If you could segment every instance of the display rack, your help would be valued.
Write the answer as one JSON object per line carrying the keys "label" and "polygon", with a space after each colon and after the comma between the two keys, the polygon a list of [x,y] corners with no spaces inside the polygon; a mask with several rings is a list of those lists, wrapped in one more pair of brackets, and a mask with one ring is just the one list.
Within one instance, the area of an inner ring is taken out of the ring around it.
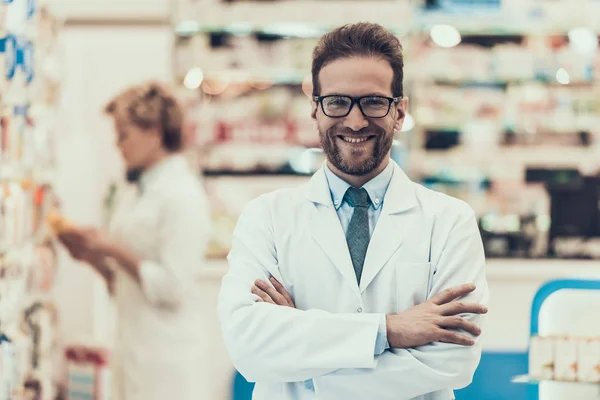
{"label": "display rack", "polygon": [[[530,326],[530,336],[533,337],[539,335],[540,313],[543,305],[550,296],[555,293],[562,290],[589,290],[600,291],[600,280],[560,279],[562,280],[553,280],[548,282],[538,289],[534,297],[531,309]],[[533,378],[527,375],[518,376],[513,379],[513,383],[523,383],[529,385],[528,392],[528,400],[539,400],[539,385],[544,382],[549,382],[575,386],[590,386],[598,388],[598,395],[600,398],[600,383],[569,381],[541,380]]]}
{"label": "display rack", "polygon": [[[543,180],[528,180],[539,170],[555,171],[556,176],[576,171],[597,169],[600,152],[600,56],[593,43],[600,29],[598,20],[589,17],[600,13],[599,1],[581,0],[576,8],[568,1],[542,2],[530,0],[490,2],[380,0],[376,2],[328,1],[227,2],[179,0],[174,19],[174,78],[188,102],[186,138],[195,145],[211,193],[225,193],[233,177],[238,177],[240,185],[258,184],[268,189],[262,181],[310,175],[324,162],[310,112],[312,50],[321,34],[344,23],[363,21],[378,22],[396,34],[403,42],[405,59],[405,94],[410,100],[408,117],[393,146],[393,157],[414,181],[470,203],[479,217],[487,254],[494,257],[544,257],[557,253],[549,242],[551,199]],[[222,197],[214,196],[211,203],[218,211],[214,218],[221,240],[230,235],[244,197],[224,211]],[[461,42],[450,49],[444,39],[459,33]],[[228,246],[221,246],[211,255],[221,258]]]}
{"label": "display rack", "polygon": [[[263,154],[264,145],[251,150],[266,166],[236,160],[249,157],[243,150],[223,152],[220,147],[274,142],[300,147],[318,146],[308,115],[310,110],[305,96],[310,89],[310,54],[319,36],[332,27],[345,23],[366,20],[381,23],[401,37],[405,48],[405,92],[411,100],[412,123],[399,137],[410,149],[408,174],[418,180],[451,173],[459,182],[469,180],[451,164],[444,168],[419,156],[424,149],[427,156],[446,155],[448,149],[460,147],[462,165],[482,172],[487,178],[496,180],[521,179],[528,164],[520,159],[517,167],[510,156],[499,160],[504,165],[510,165],[512,173],[507,177],[497,168],[483,167],[476,155],[485,152],[519,151],[534,156],[537,145],[553,143],[556,148],[571,147],[576,157],[547,157],[541,162],[545,165],[576,167],[597,157],[590,145],[596,142],[596,128],[600,113],[595,85],[600,74],[600,58],[577,51],[586,46],[586,34],[599,27],[597,21],[589,21],[585,14],[569,12],[573,7],[567,2],[482,2],[438,1],[436,11],[427,10],[421,1],[379,1],[366,7],[361,2],[303,2],[279,1],[274,4],[248,1],[225,4],[219,2],[197,3],[183,0],[179,2],[175,31],[177,39],[175,62],[176,79],[179,84],[198,91],[200,108],[212,117],[198,116],[197,133],[202,144],[211,146],[211,157],[206,158],[205,168],[212,171],[265,168],[275,171],[290,158],[283,145]],[[451,23],[462,36],[463,43],[451,49],[432,44],[434,27],[445,29]],[[591,12],[599,9],[598,2],[584,1],[578,6]],[[587,31],[572,29],[589,26]],[[202,114],[197,108],[192,114]]]}
{"label": "display rack", "polygon": [[19,399],[30,399],[50,400],[56,397],[53,364],[57,314],[51,294],[56,273],[56,254],[52,238],[45,223],[46,213],[59,206],[53,190],[54,153],[53,149],[54,127],[53,115],[57,103],[59,85],[57,32],[60,24],[50,12],[45,1],[5,0],[0,3],[0,256],[0,361],[0,400]]}

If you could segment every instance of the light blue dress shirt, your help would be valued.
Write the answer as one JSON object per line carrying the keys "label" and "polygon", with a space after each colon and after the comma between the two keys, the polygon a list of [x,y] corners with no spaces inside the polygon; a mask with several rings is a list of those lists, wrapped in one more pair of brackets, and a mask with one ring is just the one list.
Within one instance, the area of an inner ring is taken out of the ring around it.
{"label": "light blue dress shirt", "polygon": [[[391,181],[394,170],[392,162],[377,176],[365,184],[363,187],[367,192],[371,201],[371,205],[368,210],[369,226],[370,235],[372,236],[381,213],[386,192]],[[346,191],[352,186],[346,182],[332,172],[326,164],[325,171],[333,203],[345,235],[346,234],[354,209],[344,198]],[[382,314],[374,351],[374,355],[380,355],[390,347],[387,338],[387,331],[385,314]],[[308,380],[304,382],[308,389],[314,390],[314,386],[312,380]]]}

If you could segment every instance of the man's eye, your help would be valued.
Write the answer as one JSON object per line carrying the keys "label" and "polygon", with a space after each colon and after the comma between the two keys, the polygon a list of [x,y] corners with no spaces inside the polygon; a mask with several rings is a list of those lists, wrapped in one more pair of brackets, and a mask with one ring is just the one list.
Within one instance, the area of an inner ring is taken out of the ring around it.
{"label": "man's eye", "polygon": [[333,99],[329,99],[326,103],[327,106],[333,106],[337,107],[346,106],[349,104],[348,100],[344,98],[331,98]]}
{"label": "man's eye", "polygon": [[387,100],[382,98],[372,97],[371,98],[367,98],[363,99],[362,104],[366,106],[370,106],[377,107],[386,106],[387,104]]}

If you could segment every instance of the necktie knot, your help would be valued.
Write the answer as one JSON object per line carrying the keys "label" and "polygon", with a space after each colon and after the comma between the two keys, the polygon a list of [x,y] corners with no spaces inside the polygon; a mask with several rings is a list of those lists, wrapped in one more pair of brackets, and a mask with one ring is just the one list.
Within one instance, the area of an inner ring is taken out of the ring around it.
{"label": "necktie knot", "polygon": [[357,207],[368,208],[370,205],[370,199],[367,191],[363,188],[359,189],[352,187],[347,189],[345,196],[348,202],[352,207],[357,208]]}

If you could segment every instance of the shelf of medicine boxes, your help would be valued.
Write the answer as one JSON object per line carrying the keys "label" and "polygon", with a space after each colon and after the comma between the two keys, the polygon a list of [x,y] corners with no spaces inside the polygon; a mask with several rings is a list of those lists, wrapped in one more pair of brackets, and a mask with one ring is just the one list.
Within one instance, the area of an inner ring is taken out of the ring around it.
{"label": "shelf of medicine boxes", "polygon": [[414,150],[409,153],[409,166],[415,166],[418,171],[418,175],[434,175],[440,171],[470,172],[477,171],[481,175],[485,175],[491,180],[498,179],[520,181],[524,180],[527,168],[575,169],[585,171],[589,168],[597,168],[598,163],[599,151],[586,148],[550,146],[517,146],[513,147],[501,147],[480,151],[472,151],[463,147],[457,147],[453,149],[444,151],[420,150]]}
{"label": "shelf of medicine boxes", "polygon": [[0,252],[0,285],[3,289],[0,298],[0,334],[3,333],[9,334],[12,328],[20,322],[23,316],[22,312],[30,305],[44,297],[31,292],[27,289],[32,275],[32,268],[37,268],[36,259],[36,247],[46,242],[49,238],[48,234],[45,231],[41,230],[31,237],[25,239],[16,244],[9,246],[4,245]]}
{"label": "shelf of medicine boxes", "polygon": [[539,379],[533,378],[527,375],[519,375],[511,379],[511,382],[516,383],[523,384],[538,385],[542,383],[548,382],[564,384],[576,385],[591,386],[597,386],[600,390],[600,382],[592,382],[570,381],[563,381],[548,379]]}
{"label": "shelf of medicine boxes", "polygon": [[315,0],[297,1],[293,0],[272,2],[237,2],[228,4],[218,3],[209,4],[180,0],[176,7],[174,15],[176,34],[180,36],[191,36],[201,33],[225,31],[240,35],[259,33],[270,35],[301,38],[318,38],[325,32],[336,26],[349,22],[370,21],[379,23],[399,34],[405,33],[416,10],[415,1],[397,0],[371,0],[366,8],[363,2],[339,1],[323,1]]}
{"label": "shelf of medicine boxes", "polygon": [[[305,92],[310,83],[310,77],[308,67],[304,70],[289,68],[224,69],[203,71],[199,68],[191,68],[186,77],[180,76],[180,82],[195,88],[194,81],[200,86],[201,81],[208,86],[202,86],[205,94],[215,88],[210,84],[215,83],[217,87],[220,82],[230,86],[232,92],[243,93],[254,89],[259,91],[278,86],[290,85],[295,86],[302,85]],[[573,81],[566,85],[557,81],[555,76],[536,73],[525,79],[504,79],[494,76],[474,80],[441,78],[429,79],[415,76],[407,72],[412,78],[407,79],[405,86],[423,84],[461,89],[480,88],[489,88],[507,91],[511,88],[537,83],[542,87],[554,90],[586,90],[594,86],[594,81]],[[493,153],[497,162],[519,162],[523,171],[523,164],[531,165],[572,166],[593,158],[596,152],[584,147],[576,147],[565,149],[564,147],[515,146],[508,148],[501,148]],[[202,25],[188,21],[188,29],[195,24],[197,32],[193,33],[188,32],[188,37],[198,33],[228,32],[237,34],[256,33],[281,35],[287,38],[310,38],[313,42],[315,37],[323,31],[314,31],[315,35],[304,34],[295,35],[288,33],[286,37],[282,32],[270,29],[259,28],[251,23],[228,25]],[[414,156],[427,164],[462,162],[469,160],[469,162],[489,167],[489,156],[477,158],[470,153],[455,149],[448,152],[427,152],[419,151],[413,152]],[[491,28],[486,31],[473,28],[464,30],[465,34],[480,35],[484,34],[500,35],[528,34],[536,30],[532,28],[526,31],[508,28],[500,29]],[[418,70],[418,62],[411,53],[410,44],[406,50],[406,70]],[[428,127],[417,118],[417,130],[437,127]],[[413,90],[417,93],[416,100],[411,97],[413,108],[418,104],[419,90]],[[210,51],[209,43],[204,43],[206,51]],[[449,129],[460,131],[461,127],[453,127]],[[225,98],[230,97],[228,92]],[[195,56],[202,58],[201,54]],[[183,72],[184,68],[178,69]]]}
{"label": "shelf of medicine boxes", "polygon": [[221,3],[206,4],[182,0],[177,4],[174,16],[176,36],[187,37],[203,33],[215,33],[226,32],[237,35],[261,34],[294,38],[317,38],[325,32],[342,24],[361,21],[378,22],[400,36],[410,33],[429,33],[433,25],[448,24],[456,27],[462,35],[513,35],[566,34],[570,28],[583,26],[595,29],[600,28],[597,19],[593,18],[600,10],[598,2],[590,1],[585,4],[579,4],[576,14],[569,2],[520,2],[519,7],[505,7],[470,4],[462,9],[452,6],[452,10],[423,8],[423,1],[395,0],[381,0],[365,2],[340,1],[286,1],[266,2],[248,1],[225,4]]}
{"label": "shelf of medicine boxes", "polygon": [[[193,68],[202,67],[203,77],[209,80],[223,80],[234,82],[269,80],[273,84],[301,84],[310,71],[310,66],[301,61],[302,68],[273,68],[271,64],[248,68],[232,69],[219,63],[213,68],[205,66],[213,62],[218,52],[212,52],[209,39],[204,38],[204,43],[191,43],[199,36],[203,37],[209,34],[226,34],[237,38],[252,35],[266,39],[285,39],[297,42],[308,41],[309,45],[294,47],[294,55],[285,53],[272,61],[279,62],[283,59],[289,64],[288,58],[302,57],[310,60],[311,45],[324,33],[339,23],[324,24],[310,17],[303,17],[307,9],[314,15],[313,9],[333,7],[331,13],[336,17],[323,13],[315,13],[325,15],[329,19],[338,17],[340,5],[335,2],[318,3],[313,6],[304,2],[277,2],[277,18],[273,19],[274,11],[263,12],[259,9],[272,10],[274,6],[264,3],[244,2],[226,6],[218,6],[202,13],[203,17],[210,14],[210,23],[203,23],[189,17],[195,13],[189,12],[175,26],[174,31],[179,40],[176,52],[179,64],[178,81],[183,82],[185,73]],[[555,23],[549,23],[542,18],[522,17],[500,13],[485,13],[475,18],[449,14],[414,11],[414,7],[405,13],[390,11],[391,15],[402,15],[403,20],[393,20],[386,26],[401,37],[405,47],[405,60],[408,79],[419,80],[414,73],[409,73],[412,63],[415,71],[431,75],[418,63],[424,43],[429,40],[431,27],[444,21],[456,27],[463,37],[463,43],[484,42],[511,43],[518,43],[525,38],[535,38],[564,37],[565,43],[570,28],[590,25],[572,20],[561,26]],[[505,79],[500,76],[489,76],[472,79],[470,74],[463,79],[437,79],[440,84],[467,86],[479,85],[505,87],[511,84],[521,84],[536,82],[552,85],[557,84],[556,70],[550,65],[546,65],[551,71],[543,71],[518,79]],[[381,18],[390,18],[381,9],[376,13],[378,17],[371,18],[366,14],[379,8],[359,6],[349,13],[351,17],[339,20],[345,24],[354,20],[382,22]],[[257,63],[254,54],[239,60],[220,60],[230,64],[245,64]],[[571,78],[569,84],[588,85],[593,82],[588,78]],[[509,54],[495,55],[500,59],[510,59],[516,55],[508,48]],[[384,7],[399,7],[393,2],[383,1]],[[479,50],[489,51],[488,57],[494,56],[490,49],[483,47]],[[407,15],[414,15],[414,18],[403,18]],[[553,58],[546,63],[557,62]],[[206,58],[208,51],[211,55],[210,59]],[[272,23],[271,19],[283,22]],[[186,56],[186,52],[195,54]]]}

